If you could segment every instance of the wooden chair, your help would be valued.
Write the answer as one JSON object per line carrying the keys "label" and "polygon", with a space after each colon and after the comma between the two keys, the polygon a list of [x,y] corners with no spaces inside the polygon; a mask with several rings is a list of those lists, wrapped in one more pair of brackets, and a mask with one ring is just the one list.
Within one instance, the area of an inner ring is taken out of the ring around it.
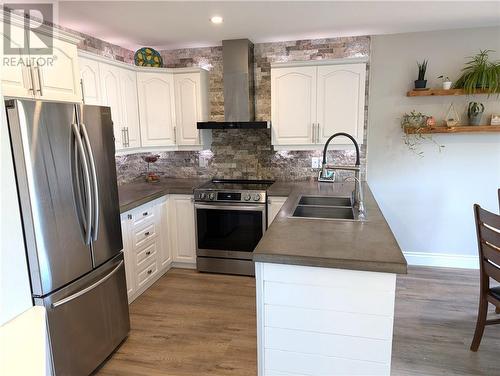
{"label": "wooden chair", "polygon": [[[500,286],[490,287],[490,278],[500,283],[500,215],[492,213],[481,208],[479,205],[475,204],[474,209],[477,234],[480,263],[480,296],[477,321],[474,337],[470,348],[473,352],[478,350],[486,325],[500,324],[500,319],[493,319],[487,320],[488,302],[496,306],[496,313],[500,313]],[[499,191],[499,201],[500,199],[500,189]]]}

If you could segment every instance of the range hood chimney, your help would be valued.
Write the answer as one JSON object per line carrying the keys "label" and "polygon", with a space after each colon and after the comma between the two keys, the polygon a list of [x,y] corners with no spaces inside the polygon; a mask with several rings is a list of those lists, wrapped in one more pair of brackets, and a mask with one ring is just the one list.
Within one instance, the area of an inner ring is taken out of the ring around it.
{"label": "range hood chimney", "polygon": [[243,128],[250,128],[255,129],[268,127],[268,122],[264,121],[255,121],[254,67],[254,62],[253,43],[247,39],[238,39],[234,40],[226,40],[222,42],[223,50],[223,73],[224,95],[224,122],[197,122],[198,129],[220,129]]}

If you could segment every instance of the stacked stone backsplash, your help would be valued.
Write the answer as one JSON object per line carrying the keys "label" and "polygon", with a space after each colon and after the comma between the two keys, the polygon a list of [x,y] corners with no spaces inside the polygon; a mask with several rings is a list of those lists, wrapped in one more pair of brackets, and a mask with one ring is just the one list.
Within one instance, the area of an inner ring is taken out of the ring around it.
{"label": "stacked stone backsplash", "polygon": [[[213,143],[210,151],[192,152],[181,151],[171,152],[161,152],[159,161],[151,167],[161,175],[180,178],[195,177],[210,178],[214,177],[233,178],[289,180],[307,180],[317,176],[317,171],[311,170],[311,157],[321,155],[321,151],[274,151],[271,142],[270,129],[262,130],[212,130]],[[368,57],[370,53],[370,36],[361,36],[284,42],[255,44],[254,49],[255,68],[256,120],[271,120],[271,82],[270,77],[271,63],[278,62],[301,61],[361,57]],[[223,74],[222,47],[195,48],[161,51],[165,66],[170,68],[199,66],[209,70],[209,86],[210,120],[219,121],[224,120]],[[117,168],[119,184],[130,181],[145,173],[147,164],[141,159],[146,153],[117,157]],[[337,163],[354,163],[354,150],[335,150],[328,153],[330,158],[334,158]],[[366,166],[366,131],[368,100],[366,96],[365,119],[365,141],[361,148],[362,177]],[[198,167],[200,156],[208,160],[208,165],[205,169]],[[367,91],[369,81],[367,72]]]}

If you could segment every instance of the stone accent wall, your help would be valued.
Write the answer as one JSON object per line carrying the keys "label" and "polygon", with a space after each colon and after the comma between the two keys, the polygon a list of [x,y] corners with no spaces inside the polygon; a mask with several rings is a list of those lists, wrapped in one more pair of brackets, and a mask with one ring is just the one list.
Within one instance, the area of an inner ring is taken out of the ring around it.
{"label": "stone accent wall", "polygon": [[[160,159],[152,168],[164,176],[172,177],[235,178],[289,180],[307,180],[317,177],[317,172],[310,168],[312,156],[321,156],[321,151],[274,151],[271,144],[270,129],[262,130],[212,130],[213,141],[211,151],[189,152],[184,151],[159,153]],[[254,49],[255,67],[256,113],[257,120],[271,120],[271,84],[270,75],[271,63],[278,62],[315,60],[354,57],[368,57],[370,53],[370,36],[322,39],[255,44]],[[224,120],[224,108],[222,46],[217,47],[197,48],[160,51],[166,67],[184,67],[199,66],[209,70],[209,88],[210,120],[219,121]],[[146,171],[146,163],[141,159],[146,153],[117,157],[117,169],[119,182],[123,183],[132,180]],[[335,162],[353,164],[355,159],[354,150],[338,151],[329,151],[329,158],[335,158]],[[361,146],[363,177],[366,166],[366,133],[368,98],[366,96],[365,121],[365,143]],[[198,168],[200,155],[208,160],[207,168]],[[368,72],[366,93],[368,93]]]}

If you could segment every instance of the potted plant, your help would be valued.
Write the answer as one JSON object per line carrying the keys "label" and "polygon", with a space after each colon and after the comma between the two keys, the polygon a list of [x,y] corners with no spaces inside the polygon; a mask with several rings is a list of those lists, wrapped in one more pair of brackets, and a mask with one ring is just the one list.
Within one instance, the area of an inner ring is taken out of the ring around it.
{"label": "potted plant", "polygon": [[474,102],[469,102],[468,106],[467,113],[469,120],[469,124],[472,125],[480,125],[482,115],[484,112],[484,106],[482,103]]}
{"label": "potted plant", "polygon": [[417,62],[418,70],[418,79],[414,81],[415,87],[415,89],[419,89],[421,90],[426,88],[426,85],[427,81],[425,78],[428,60],[426,59],[421,62],[422,63]]}
{"label": "potted plant", "polygon": [[478,88],[485,91],[489,94],[500,94],[500,61],[488,61],[488,55],[493,50],[481,50],[476,56],[469,57],[471,60],[467,62],[462,70],[462,74],[455,84],[455,88],[461,88],[468,94],[474,94]]}
{"label": "potted plant", "polygon": [[441,79],[442,79],[442,87],[444,90],[448,90],[451,89],[452,83],[452,82],[448,76],[444,75],[441,75],[437,77]]}
{"label": "potted plant", "polygon": [[423,151],[419,150],[419,145],[426,141],[430,141],[436,145],[440,152],[444,146],[438,143],[433,139],[431,134],[425,133],[426,128],[429,127],[429,120],[434,118],[433,117],[414,110],[409,113],[404,114],[401,120],[401,127],[404,133],[403,138],[404,143],[410,150],[420,157],[424,156]]}

